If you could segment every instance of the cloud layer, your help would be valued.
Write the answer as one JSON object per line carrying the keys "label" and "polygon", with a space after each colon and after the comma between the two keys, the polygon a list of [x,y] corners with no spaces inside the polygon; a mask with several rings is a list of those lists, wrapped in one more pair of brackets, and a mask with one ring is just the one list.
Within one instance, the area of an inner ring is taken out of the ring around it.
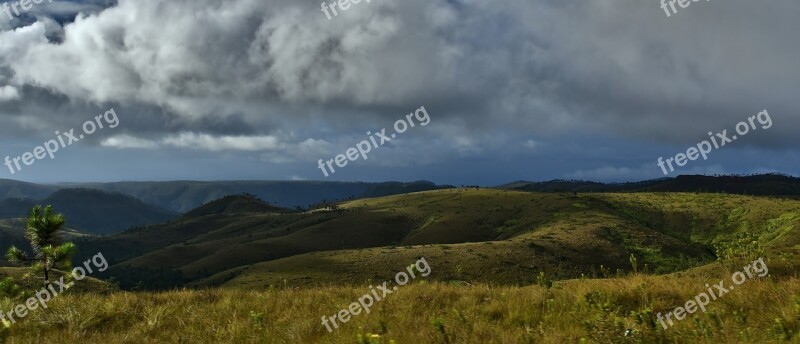
{"label": "cloud layer", "polygon": [[[106,149],[234,151],[273,164],[308,164],[361,140],[365,131],[387,126],[422,104],[429,108],[435,125],[413,132],[387,151],[382,165],[433,165],[455,159],[512,159],[575,144],[575,137],[602,138],[609,148],[623,142],[651,145],[654,153],[669,154],[673,146],[690,145],[708,132],[725,129],[767,107],[776,123],[768,135],[752,135],[741,147],[777,152],[797,152],[794,129],[800,125],[795,94],[800,87],[800,47],[794,37],[800,26],[794,15],[800,11],[797,1],[779,0],[767,4],[737,1],[699,3],[668,18],[657,4],[631,0],[577,2],[514,0],[421,0],[364,2],[328,21],[316,2],[289,0],[121,0],[117,3],[58,2],[38,5],[35,12],[13,20],[0,16],[0,135],[20,140],[47,135],[40,132],[73,126],[114,105],[123,121],[119,133],[90,142]],[[622,175],[634,179],[645,160],[612,161],[573,168],[566,164],[557,176]],[[709,168],[726,165],[721,160]]]}

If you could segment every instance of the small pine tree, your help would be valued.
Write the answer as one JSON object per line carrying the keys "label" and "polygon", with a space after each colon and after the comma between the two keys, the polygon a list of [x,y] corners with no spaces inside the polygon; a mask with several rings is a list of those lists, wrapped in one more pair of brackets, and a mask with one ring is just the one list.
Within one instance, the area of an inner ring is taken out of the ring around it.
{"label": "small pine tree", "polygon": [[16,247],[12,246],[7,253],[7,259],[13,263],[32,262],[31,268],[34,273],[43,273],[45,287],[50,286],[50,274],[52,270],[60,268],[68,270],[72,268],[72,258],[76,252],[76,246],[72,243],[60,243],[59,233],[64,229],[65,219],[62,214],[54,214],[50,205],[43,209],[39,204],[30,210],[27,220],[26,237],[30,241],[33,254],[29,255]]}

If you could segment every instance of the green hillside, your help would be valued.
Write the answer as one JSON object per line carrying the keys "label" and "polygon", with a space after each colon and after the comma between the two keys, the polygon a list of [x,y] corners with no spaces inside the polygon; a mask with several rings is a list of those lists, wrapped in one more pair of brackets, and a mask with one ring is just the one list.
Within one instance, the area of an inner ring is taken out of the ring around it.
{"label": "green hillside", "polygon": [[530,284],[540,271],[556,279],[606,276],[629,270],[631,253],[635,256],[643,270],[653,273],[669,273],[708,263],[715,259],[714,244],[736,239],[739,234],[752,233],[770,250],[797,251],[796,232],[800,218],[800,201],[760,197],[686,193],[582,194],[533,193],[503,190],[462,190],[452,189],[422,192],[346,202],[337,207],[299,213],[261,211],[258,204],[243,206],[254,210],[250,213],[225,213],[226,206],[212,203],[204,209],[223,209],[222,213],[183,218],[177,221],[87,242],[80,246],[115,251],[113,274],[125,287],[129,276],[155,275],[154,280],[169,283],[150,287],[168,287],[189,283],[193,285],[264,286],[291,281],[299,285],[362,282],[373,267],[412,257],[431,256],[443,261],[441,279],[494,282],[504,284]]}
{"label": "green hillside", "polygon": [[210,202],[186,213],[182,219],[187,219],[196,218],[209,215],[220,215],[224,214],[229,215],[237,214],[268,213],[282,214],[292,212],[291,210],[284,208],[269,205],[251,195],[240,195],[228,196],[216,201]]}
{"label": "green hillside", "polygon": [[525,191],[548,192],[694,192],[738,194],[772,196],[780,195],[785,196],[789,195],[794,196],[800,195],[800,178],[787,175],[773,173],[743,176],[737,175],[707,176],[703,175],[682,175],[672,178],[663,178],[638,182],[616,183],[604,183],[576,180],[555,180],[543,182],[535,182],[519,181],[499,186],[499,188]]}
{"label": "green hillside", "polygon": [[373,266],[384,266],[422,256],[441,262],[438,278],[445,281],[460,280],[506,284],[531,284],[540,271],[554,278],[603,277],[616,273],[618,268],[629,273],[631,253],[638,258],[642,268],[655,274],[679,271],[715,260],[713,244],[732,240],[743,234],[754,235],[769,251],[791,254],[799,249],[797,230],[800,226],[800,202],[790,200],[709,194],[596,194],[575,196],[486,190],[482,191],[443,191],[396,196],[345,203],[342,208],[376,213],[401,213],[415,220],[416,226],[398,245],[372,249],[311,253],[229,270],[202,281],[209,285],[260,287],[291,281],[296,285],[362,282]]}

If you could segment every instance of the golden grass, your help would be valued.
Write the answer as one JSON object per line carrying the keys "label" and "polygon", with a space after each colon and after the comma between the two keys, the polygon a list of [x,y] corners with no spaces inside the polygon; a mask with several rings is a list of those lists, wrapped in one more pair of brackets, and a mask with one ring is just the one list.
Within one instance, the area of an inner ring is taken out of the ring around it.
{"label": "golden grass", "polygon": [[[312,253],[263,263],[258,258],[216,276],[215,285],[227,281],[236,288],[163,292],[114,292],[98,294],[71,291],[50,303],[48,310],[37,310],[13,327],[8,343],[355,343],[359,334],[380,333],[379,343],[582,343],[765,343],[800,342],[800,282],[794,268],[800,248],[798,201],[745,196],[682,194],[582,194],[578,196],[485,190],[460,192],[447,190],[348,202],[341,218],[332,213],[306,219],[291,214],[292,223],[276,225],[262,217],[204,234],[186,244],[197,245],[198,264],[220,268],[249,254],[275,253],[255,244],[283,230],[291,243],[322,243],[336,249],[343,231],[360,240],[358,247],[380,247]],[[743,232],[753,233],[783,265],[768,263],[773,277],[746,283],[708,306],[708,313],[697,313],[664,331],[655,319],[655,313],[671,311],[730,274],[717,263],[667,276],[635,275],[609,279],[560,281],[549,289],[538,286],[491,286],[484,283],[532,283],[538,271],[552,278],[560,263],[586,268],[612,259],[626,265],[632,249],[661,249],[665,252],[688,253],[699,244],[707,245]],[[321,325],[320,316],[332,316],[368,291],[367,281],[382,281],[421,255],[429,259],[433,272],[426,283],[405,286],[376,305],[371,314],[360,314],[331,334]],[[394,246],[373,242],[377,228],[391,228],[391,233],[409,233],[408,240]],[[202,244],[212,242],[229,250],[230,257],[204,256]],[[609,228],[626,235],[616,245],[598,234]],[[174,263],[166,250],[145,257],[141,261]],[[316,286],[300,283],[305,280],[358,285]],[[490,236],[498,242],[476,243],[467,235]],[[9,311],[17,302],[0,299],[0,311]],[[452,280],[469,281],[476,286],[448,284]],[[187,249],[178,245],[169,248],[179,254]],[[257,240],[244,240],[252,232]],[[261,222],[258,231],[250,226]],[[225,264],[208,262],[216,258]],[[413,245],[432,242],[438,245]]]}
{"label": "golden grass", "polygon": [[[654,320],[654,312],[667,312],[691,299],[704,289],[704,284],[718,281],[724,273],[714,275],[650,276],[640,275],[600,280],[574,280],[559,282],[552,289],[536,286],[523,287],[457,286],[438,283],[407,285],[378,303],[370,314],[359,314],[331,334],[321,325],[320,316],[334,314],[368,291],[367,287],[325,287],[302,289],[245,290],[233,289],[191,290],[154,293],[115,292],[107,295],[68,293],[51,302],[48,310],[37,310],[13,327],[8,343],[356,343],[357,335],[365,333],[381,333],[380,343],[494,343],[574,343],[582,341],[604,343],[752,343],[781,342],[791,330],[795,333],[800,329],[797,298],[800,293],[799,278],[750,280],[735,290],[710,304],[707,313],[694,313],[665,332]],[[13,304],[8,300],[2,300],[0,309],[9,310]]]}

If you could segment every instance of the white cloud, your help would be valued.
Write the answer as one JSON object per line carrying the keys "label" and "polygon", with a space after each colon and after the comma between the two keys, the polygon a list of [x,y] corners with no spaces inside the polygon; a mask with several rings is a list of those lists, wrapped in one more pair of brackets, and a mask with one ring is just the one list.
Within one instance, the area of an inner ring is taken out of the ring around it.
{"label": "white cloud", "polygon": [[158,140],[153,140],[135,137],[128,135],[118,135],[107,138],[102,141],[101,145],[108,147],[123,149],[127,148],[148,149],[154,149],[162,147],[172,147],[184,149],[212,151],[222,151],[226,150],[243,151],[250,151],[273,150],[284,148],[285,145],[276,137],[267,135],[257,136],[216,136],[204,133],[183,132],[178,134],[168,136]]}
{"label": "white cloud", "polygon": [[133,136],[123,134],[109,137],[100,142],[102,146],[123,149],[154,149],[159,147],[159,144],[157,142],[145,139],[133,137]]}
{"label": "white cloud", "polygon": [[[31,48],[41,44],[47,44],[47,40],[45,36],[46,28],[45,22],[37,22],[27,26],[17,28],[11,31],[4,31],[0,32],[0,66],[5,67],[10,67],[26,54]],[[61,61],[52,61],[51,64],[60,65]]]}
{"label": "white cloud", "polygon": [[174,136],[168,137],[162,140],[164,144],[180,148],[184,148],[200,150],[214,151],[229,150],[250,151],[273,150],[282,148],[282,145],[276,136],[213,136],[209,134],[201,134],[184,132]]}
{"label": "white cloud", "polygon": [[[262,1],[176,0],[167,2],[120,0],[118,5],[96,14],[84,15],[64,27],[64,41],[59,44],[47,42],[41,29],[35,42],[6,55],[12,58],[8,63],[19,82],[47,88],[76,100],[99,102],[139,102],[165,107],[189,118],[215,114],[221,108],[235,106],[235,101],[250,100],[281,102],[315,102],[342,101],[353,104],[398,104],[424,93],[439,93],[452,88],[445,83],[453,74],[454,56],[436,54],[434,49],[451,45],[433,32],[433,28],[414,14],[449,6],[439,2],[407,4],[383,2],[365,6],[328,22],[317,7],[281,0]],[[449,21],[440,18],[437,25],[442,26]],[[216,99],[221,105],[209,107]]]}
{"label": "white cloud", "polygon": [[217,152],[224,151],[257,152],[261,153],[260,160],[276,163],[287,163],[302,160],[314,160],[331,153],[331,144],[324,140],[311,138],[295,143],[289,141],[292,135],[240,135],[236,136],[230,135],[214,135],[205,133],[183,132],[178,134],[169,135],[156,139],[150,139],[137,137],[126,134],[111,136],[101,141],[102,146],[119,149],[150,149],[171,148]]}
{"label": "white cloud", "polygon": [[7,85],[8,86],[4,86],[0,87],[0,102],[5,102],[19,99],[20,96],[18,91],[15,87]]}

